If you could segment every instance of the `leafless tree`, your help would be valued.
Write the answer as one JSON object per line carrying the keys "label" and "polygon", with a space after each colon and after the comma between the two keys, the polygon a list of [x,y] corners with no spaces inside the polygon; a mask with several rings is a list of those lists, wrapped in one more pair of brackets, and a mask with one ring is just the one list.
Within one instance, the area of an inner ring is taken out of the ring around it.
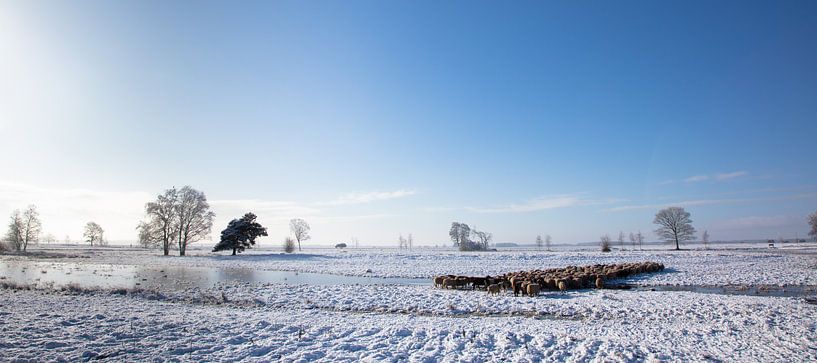
{"label": "leafless tree", "polygon": [[290,229],[294,236],[298,244],[298,250],[301,251],[301,242],[309,240],[311,238],[309,234],[310,228],[307,222],[299,218],[290,220]]}
{"label": "leafless tree", "polygon": [[357,237],[353,237],[351,238],[351,242],[357,249],[359,246],[359,241]]}
{"label": "leafless tree", "polygon": [[618,241],[620,245],[620,249],[623,250],[624,250],[625,235],[623,231],[620,231],[619,235],[618,236]]}
{"label": "leafless tree", "polygon": [[85,227],[83,236],[89,244],[93,247],[95,242],[101,245],[104,238],[104,231],[100,225],[92,221],[87,223]]}
{"label": "leafless tree", "polygon": [[629,239],[632,245],[633,250],[635,250],[637,242],[637,238],[635,234],[631,232],[629,234]]}
{"label": "leafless tree", "polygon": [[808,222],[811,228],[809,233],[807,233],[817,241],[817,211],[808,216]]}
{"label": "leafless tree", "polygon": [[636,237],[639,247],[640,250],[644,250],[643,249],[644,236],[643,235],[639,230],[636,235]]}
{"label": "leafless tree", "polygon": [[178,190],[176,201],[175,210],[178,236],[177,240],[180,256],[184,256],[187,248],[190,244],[199,241],[208,237],[211,231],[212,226],[215,213],[211,211],[204,193],[189,186],[185,186]]}
{"label": "leafless tree", "polygon": [[12,248],[18,251],[26,251],[28,244],[38,241],[41,230],[41,224],[38,213],[35,205],[29,205],[27,209],[23,212],[16,210],[12,213],[8,231],[6,237],[6,241],[10,244]]}
{"label": "leafless tree", "polygon": [[543,248],[544,242],[544,241],[541,235],[537,235],[535,241],[537,248],[541,250]]}
{"label": "leafless tree", "polygon": [[478,242],[480,246],[480,249],[487,250],[492,239],[493,238],[492,233],[476,230],[476,226],[472,231]]}
{"label": "leafless tree", "polygon": [[145,207],[147,218],[140,226],[145,225],[149,227],[140,229],[140,236],[142,231],[150,231],[149,235],[152,237],[158,237],[163,250],[164,255],[169,255],[170,248],[174,237],[178,234],[178,223],[176,223],[176,207],[178,196],[178,192],[175,187],[165,191],[163,194],[158,195],[156,201],[147,203]]}
{"label": "leafless tree", "polygon": [[670,207],[659,211],[656,215],[653,223],[659,225],[659,228],[655,231],[658,236],[669,242],[675,242],[676,250],[680,250],[680,242],[694,239],[696,229],[691,225],[690,213],[686,212],[683,207]]}
{"label": "leafless tree", "polygon": [[408,245],[407,241],[403,236],[402,234],[401,234],[398,239],[398,245],[399,249],[403,249],[409,247],[406,245]]}
{"label": "leafless tree", "polygon": [[702,240],[704,247],[704,249],[708,249],[709,238],[710,238],[709,234],[707,230],[705,230],[702,235]]}
{"label": "leafless tree", "polygon": [[137,242],[141,247],[146,249],[156,247],[161,245],[163,241],[163,233],[161,229],[155,228],[158,226],[144,221],[139,223],[137,227],[138,234],[138,238]]}
{"label": "leafless tree", "polygon": [[22,235],[23,235],[24,250],[29,243],[35,243],[39,241],[39,237],[42,227],[38,212],[35,205],[29,205],[27,209],[23,213],[23,220],[24,226]]}
{"label": "leafless tree", "polygon": [[407,239],[407,245],[410,250],[413,248],[413,235],[410,233],[409,232]]}
{"label": "leafless tree", "polygon": [[449,235],[455,247],[459,247],[460,249],[470,241],[469,237],[471,233],[471,229],[467,224],[458,222],[453,222],[449,231]]}
{"label": "leafless tree", "polygon": [[551,244],[552,240],[550,235],[546,235],[545,238],[545,246],[547,251],[551,251]]}
{"label": "leafless tree", "polygon": [[611,250],[610,246],[611,242],[611,239],[609,235],[605,234],[600,237],[600,247],[602,252],[610,252]]}
{"label": "leafless tree", "polygon": [[23,226],[23,221],[22,216],[19,210],[15,210],[11,215],[7,233],[5,237],[5,241],[9,244],[9,247],[16,251],[21,251],[23,248],[23,238],[22,234]]}

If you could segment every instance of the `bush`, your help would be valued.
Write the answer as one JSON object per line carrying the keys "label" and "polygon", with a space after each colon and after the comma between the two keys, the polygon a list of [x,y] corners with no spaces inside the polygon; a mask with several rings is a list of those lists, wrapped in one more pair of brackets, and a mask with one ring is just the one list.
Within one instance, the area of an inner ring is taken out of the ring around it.
{"label": "bush", "polygon": [[601,251],[604,252],[611,252],[610,243],[609,241],[602,241],[600,245],[601,247]]}
{"label": "bush", "polygon": [[284,250],[286,253],[290,253],[294,252],[295,246],[295,241],[290,237],[286,237],[283,243]]}
{"label": "bush", "polygon": [[459,246],[459,250],[462,251],[484,251],[485,249],[483,245],[479,243],[472,241],[463,241]]}
{"label": "bush", "polygon": [[338,249],[346,248],[347,246],[347,244],[345,243],[339,243],[335,245],[335,248],[340,248]]}

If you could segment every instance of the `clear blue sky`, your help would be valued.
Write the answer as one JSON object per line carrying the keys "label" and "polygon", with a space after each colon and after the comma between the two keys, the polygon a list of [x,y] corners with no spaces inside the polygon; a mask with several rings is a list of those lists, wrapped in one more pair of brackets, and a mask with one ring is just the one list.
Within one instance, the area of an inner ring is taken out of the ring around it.
{"label": "clear blue sky", "polygon": [[287,235],[286,220],[299,216],[312,223],[314,243],[345,241],[356,235],[364,244],[395,244],[398,234],[413,232],[419,245],[445,243],[450,222],[457,220],[493,232],[497,241],[532,242],[537,234],[551,234],[555,242],[591,241],[606,233],[651,231],[653,214],[664,205],[685,206],[700,231],[708,229],[713,239],[772,238],[807,234],[805,218],[817,205],[817,1],[709,1],[535,2],[527,3],[408,1],[211,2],[197,1],[0,1],[0,6],[0,215],[34,202],[40,207],[46,232],[78,239],[85,221],[97,220],[114,240],[132,239],[145,202],[166,187],[189,184],[206,192],[218,215],[214,237],[231,218],[253,209],[271,229],[270,245]]}

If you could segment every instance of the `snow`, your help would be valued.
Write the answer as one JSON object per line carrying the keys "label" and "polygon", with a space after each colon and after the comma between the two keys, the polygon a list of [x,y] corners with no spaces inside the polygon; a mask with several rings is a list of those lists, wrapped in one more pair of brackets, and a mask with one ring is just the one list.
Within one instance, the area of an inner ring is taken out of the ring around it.
{"label": "snow", "polygon": [[[508,292],[489,297],[484,291],[459,291],[408,285],[301,285],[230,282],[207,288],[167,289],[149,292],[0,289],[0,347],[6,360],[86,360],[97,357],[120,361],[176,360],[189,361],[400,361],[423,362],[448,361],[812,361],[817,359],[817,307],[802,298],[706,294],[687,292],[585,290],[562,293],[545,293],[536,298],[514,297]],[[547,253],[524,251],[473,254],[423,249],[409,253],[386,249],[344,252],[314,249],[302,255],[285,255],[263,250],[236,257],[216,256],[199,250],[186,257],[161,257],[152,252],[111,248],[61,252],[81,257],[47,259],[99,265],[195,266],[324,272],[359,275],[371,268],[374,276],[426,277],[442,273],[492,274],[523,269],[652,260],[664,263],[668,271],[636,279],[639,284],[817,284],[817,258],[813,253],[757,250],[619,252],[605,255],[591,251]],[[0,259],[26,259],[19,256],[0,256]]]}

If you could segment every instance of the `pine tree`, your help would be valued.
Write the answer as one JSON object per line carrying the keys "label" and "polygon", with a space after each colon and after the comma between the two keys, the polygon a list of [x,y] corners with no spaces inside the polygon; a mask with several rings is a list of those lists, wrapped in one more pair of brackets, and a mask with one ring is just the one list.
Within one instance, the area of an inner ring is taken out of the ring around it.
{"label": "pine tree", "polygon": [[260,236],[267,236],[267,229],[255,221],[257,217],[254,213],[247,213],[241,218],[232,220],[228,225],[226,229],[222,231],[219,243],[213,248],[213,252],[228,250],[232,250],[232,255],[242,252],[247,248],[251,248],[255,243],[255,239]]}

